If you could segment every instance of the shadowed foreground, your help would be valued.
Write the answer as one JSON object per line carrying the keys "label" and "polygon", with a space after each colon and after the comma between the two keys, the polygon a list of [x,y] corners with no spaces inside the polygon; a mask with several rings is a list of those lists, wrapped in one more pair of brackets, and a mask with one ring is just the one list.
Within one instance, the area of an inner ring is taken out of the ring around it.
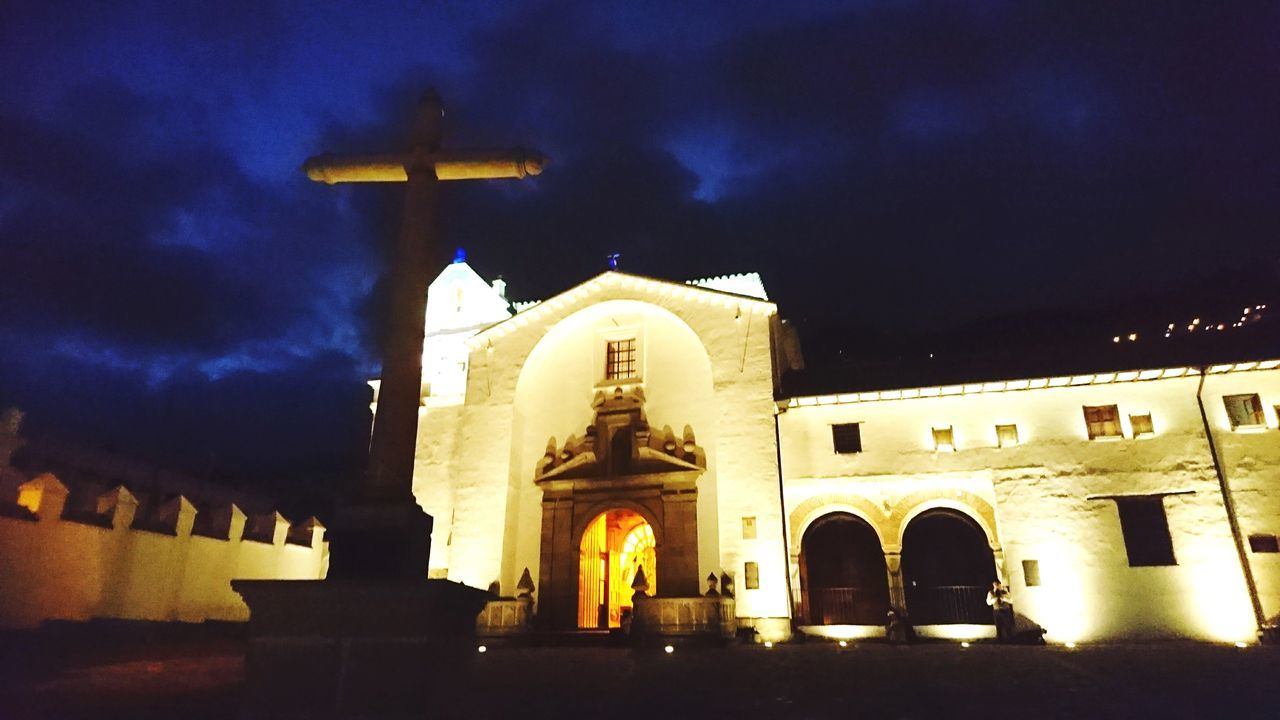
{"label": "shadowed foreground", "polygon": [[[725,649],[678,649],[672,654],[605,648],[492,648],[476,657],[474,684],[447,716],[495,719],[607,715],[611,717],[767,717],[824,718],[851,717],[930,718],[1000,714],[1004,717],[1142,717],[1191,718],[1213,716],[1268,718],[1280,716],[1275,677],[1280,677],[1280,648],[1166,644],[1142,644],[1060,648],[935,644],[904,647],[867,643],[842,649],[832,643],[812,643],[774,647],[736,646]],[[9,718],[186,718],[192,720],[235,717],[244,663],[235,645],[136,650],[130,658],[80,656],[65,667],[26,677],[4,690],[2,716]]]}

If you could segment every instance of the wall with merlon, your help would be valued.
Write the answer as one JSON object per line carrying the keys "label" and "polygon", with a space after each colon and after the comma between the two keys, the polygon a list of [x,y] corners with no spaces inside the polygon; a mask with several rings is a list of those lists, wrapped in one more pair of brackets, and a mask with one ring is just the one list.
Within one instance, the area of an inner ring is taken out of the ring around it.
{"label": "wall with merlon", "polygon": [[245,515],[232,505],[227,540],[191,534],[197,509],[183,497],[175,498],[168,522],[161,532],[133,528],[138,502],[123,485],[104,495],[99,504],[105,511],[96,517],[76,520],[62,517],[68,490],[54,475],[45,473],[9,489],[0,501],[0,628],[34,627],[44,620],[86,620],[97,618],[197,622],[206,620],[247,621],[248,608],[230,586],[231,579],[322,579],[326,573],[328,548],[320,524],[312,525],[309,545],[286,544],[289,522],[275,513],[275,531],[269,543],[244,539]]}

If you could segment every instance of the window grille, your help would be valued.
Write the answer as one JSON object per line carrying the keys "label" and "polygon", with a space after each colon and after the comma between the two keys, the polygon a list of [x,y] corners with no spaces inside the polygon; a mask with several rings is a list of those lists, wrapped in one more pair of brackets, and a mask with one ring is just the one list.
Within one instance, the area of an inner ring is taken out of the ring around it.
{"label": "window grille", "polygon": [[632,378],[636,376],[636,342],[634,338],[607,342],[606,357],[606,371],[605,376],[607,380],[616,380]]}

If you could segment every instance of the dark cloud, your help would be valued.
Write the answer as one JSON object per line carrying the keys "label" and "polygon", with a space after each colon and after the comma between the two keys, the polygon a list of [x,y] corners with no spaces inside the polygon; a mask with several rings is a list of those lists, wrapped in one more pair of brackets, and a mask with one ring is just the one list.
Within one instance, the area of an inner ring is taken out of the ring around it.
{"label": "dark cloud", "polygon": [[[392,150],[403,146],[417,94],[434,84],[446,98],[450,145],[534,145],[554,158],[545,175],[525,181],[449,185],[444,192],[440,262],[460,244],[483,275],[505,274],[513,297],[542,298],[600,271],[608,253],[621,252],[624,269],[676,279],[758,269],[784,312],[805,330],[812,361],[965,336],[995,341],[972,328],[991,327],[1043,347],[1045,316],[1093,334],[1098,315],[1145,317],[1151,307],[1173,307],[1194,286],[1195,302],[1270,292],[1275,277],[1280,168],[1280,48],[1270,34],[1280,17],[1275,4],[920,2],[895,3],[646,4],[645,10],[576,2],[354,7],[245,2],[202,11],[156,2],[73,11],[55,4],[20,3],[0,34],[0,55],[12,77],[0,94],[0,338],[7,342],[0,396],[37,405],[57,426],[131,404],[155,409],[155,393],[182,393],[192,404],[221,402],[218,429],[190,427],[253,456],[251,440],[281,436],[281,447],[302,448],[286,427],[324,434],[312,416],[343,411],[316,398],[360,395],[380,338],[382,249],[398,223],[397,188],[311,185],[296,168],[311,153]],[[308,390],[307,372],[326,377]]]}

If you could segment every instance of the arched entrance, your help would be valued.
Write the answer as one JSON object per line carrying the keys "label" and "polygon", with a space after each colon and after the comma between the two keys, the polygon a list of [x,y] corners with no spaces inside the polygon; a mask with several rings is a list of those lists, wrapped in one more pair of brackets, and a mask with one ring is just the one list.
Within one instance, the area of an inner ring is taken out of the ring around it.
{"label": "arched entrance", "polygon": [[802,613],[806,622],[816,625],[848,624],[861,625],[880,625],[884,623],[890,600],[886,566],[881,544],[874,530],[865,520],[848,513],[832,513],[817,520],[806,529],[802,539],[800,562]]}
{"label": "arched entrance", "polygon": [[993,624],[993,615],[985,601],[987,592],[996,577],[994,557],[985,533],[973,519],[958,511],[947,509],[934,509],[925,512],[912,519],[904,531],[902,550],[902,567],[906,605],[912,624],[919,625],[959,624]]}
{"label": "arched entrance", "polygon": [[619,627],[624,613],[632,608],[632,584],[639,570],[643,569],[651,594],[655,593],[657,580],[655,539],[653,529],[640,514],[626,508],[603,512],[589,523],[580,541],[578,627],[592,629]]}

